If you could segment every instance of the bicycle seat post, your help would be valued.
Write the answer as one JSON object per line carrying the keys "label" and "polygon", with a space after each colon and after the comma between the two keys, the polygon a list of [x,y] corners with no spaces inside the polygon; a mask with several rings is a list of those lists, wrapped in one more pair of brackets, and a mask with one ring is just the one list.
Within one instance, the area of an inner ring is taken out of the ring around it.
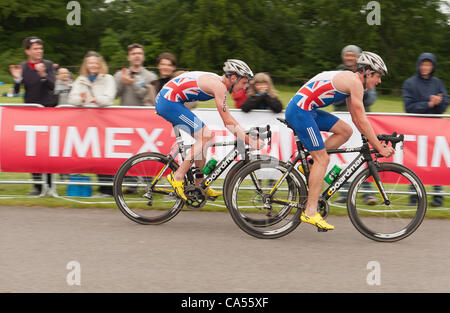
{"label": "bicycle seat post", "polygon": [[186,152],[185,147],[179,127],[175,127],[177,126],[173,127],[175,136],[178,149],[181,155],[183,160],[184,160],[186,156]]}
{"label": "bicycle seat post", "polygon": [[366,136],[362,134],[361,133],[361,137],[363,144],[368,143],[368,140]]}

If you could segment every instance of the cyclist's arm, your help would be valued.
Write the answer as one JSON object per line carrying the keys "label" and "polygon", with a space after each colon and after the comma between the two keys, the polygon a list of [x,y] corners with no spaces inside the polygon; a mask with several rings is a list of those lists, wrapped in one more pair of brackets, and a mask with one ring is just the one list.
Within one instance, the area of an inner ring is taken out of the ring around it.
{"label": "cyclist's arm", "polygon": [[350,96],[346,100],[348,108],[352,118],[352,120],[355,125],[360,132],[365,135],[371,145],[378,151],[382,151],[383,147],[382,143],[378,140],[374,131],[368,119],[367,118],[363,102],[362,102],[364,91],[360,83],[357,81],[351,84],[350,89]]}
{"label": "cyclist's arm", "polygon": [[200,88],[206,92],[214,96],[217,109],[227,129],[231,131],[233,134],[239,138],[244,138],[248,144],[245,131],[240,125],[234,118],[231,114],[227,105],[226,98],[227,100],[227,90],[224,84],[220,80],[216,79],[211,79],[208,75],[204,75],[204,77],[200,77],[198,81]]}

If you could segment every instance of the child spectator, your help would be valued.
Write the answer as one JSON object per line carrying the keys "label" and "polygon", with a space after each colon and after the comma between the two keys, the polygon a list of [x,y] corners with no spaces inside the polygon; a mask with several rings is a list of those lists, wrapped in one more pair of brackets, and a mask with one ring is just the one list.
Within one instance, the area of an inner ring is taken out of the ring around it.
{"label": "child spectator", "polygon": [[59,68],[57,72],[54,93],[54,95],[58,97],[57,105],[67,104],[69,103],[68,101],[69,93],[72,87],[72,79],[70,71],[66,68]]}

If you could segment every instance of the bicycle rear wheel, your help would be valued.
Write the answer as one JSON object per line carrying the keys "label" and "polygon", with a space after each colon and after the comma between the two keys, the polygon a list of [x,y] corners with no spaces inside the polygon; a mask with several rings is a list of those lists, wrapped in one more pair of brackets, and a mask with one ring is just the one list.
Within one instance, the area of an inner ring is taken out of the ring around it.
{"label": "bicycle rear wheel", "polygon": [[[410,235],[419,227],[425,216],[427,207],[427,198],[425,188],[421,181],[414,172],[400,164],[387,162],[378,164],[377,167],[382,184],[391,204],[386,205],[374,182],[373,178],[368,168],[362,171],[354,180],[349,189],[349,195],[347,201],[347,209],[351,221],[358,231],[367,237],[373,240],[383,242],[394,242],[405,238]],[[417,199],[413,203],[411,199]]]}
{"label": "bicycle rear wheel", "polygon": [[177,197],[171,185],[166,179],[167,175],[178,168],[177,163],[162,154],[149,152],[136,155],[124,162],[115,176],[114,183],[114,196],[116,203],[123,214],[135,222],[142,224],[160,224],[168,221],[178,214],[185,203]]}
{"label": "bicycle rear wheel", "polygon": [[[270,161],[264,161],[260,160],[249,163],[240,169],[234,176],[229,187],[230,189],[228,203],[228,208],[233,219],[240,228],[247,233],[255,237],[263,239],[271,239],[280,237],[286,235],[295,229],[301,222],[300,218],[301,210],[297,209],[298,203],[302,203],[307,196],[307,190],[304,182],[300,175],[294,170],[287,174],[287,164],[280,161],[276,164]],[[274,194],[273,198],[268,197],[269,193],[275,185],[283,176],[287,176]]]}

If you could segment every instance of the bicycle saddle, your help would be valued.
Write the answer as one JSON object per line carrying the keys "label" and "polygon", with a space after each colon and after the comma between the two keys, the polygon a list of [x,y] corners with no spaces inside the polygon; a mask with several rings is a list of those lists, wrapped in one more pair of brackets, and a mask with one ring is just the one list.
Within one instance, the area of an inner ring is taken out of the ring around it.
{"label": "bicycle saddle", "polygon": [[289,128],[293,131],[295,130],[288,124],[288,123],[285,119],[277,117],[276,119],[287,126]]}

